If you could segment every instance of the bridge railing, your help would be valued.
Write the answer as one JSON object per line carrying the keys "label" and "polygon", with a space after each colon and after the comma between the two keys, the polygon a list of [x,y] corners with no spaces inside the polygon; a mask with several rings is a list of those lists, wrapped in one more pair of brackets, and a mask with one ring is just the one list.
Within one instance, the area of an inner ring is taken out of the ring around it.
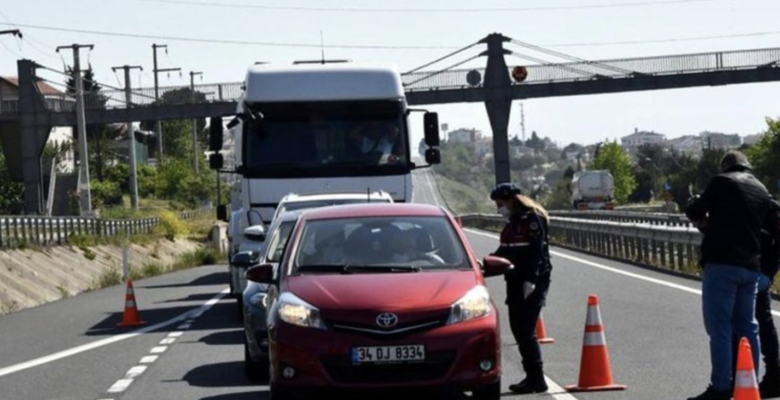
{"label": "bridge railing", "polygon": [[[24,246],[48,246],[69,244],[73,236],[86,236],[107,237],[130,236],[149,233],[161,223],[160,217],[156,217],[132,219],[103,219],[65,216],[61,217],[27,216],[0,216],[0,248],[18,248]],[[213,211],[209,209],[198,210],[179,213],[179,218],[183,220],[193,220],[211,215]]]}
{"label": "bridge railing", "polygon": [[[636,75],[662,75],[707,72],[780,66],[780,48],[760,49],[663,56],[600,60],[532,65],[525,65],[528,72],[527,78],[521,83],[512,82],[515,85],[540,84],[589,80],[600,78],[627,78]],[[471,69],[456,69],[444,71],[421,71],[403,75],[402,79],[407,91],[413,91],[480,87],[481,84],[471,86],[466,78],[471,71],[476,71],[484,79],[485,68],[473,68]],[[515,64],[523,65],[523,61]]]}
{"label": "bridge railing", "polygon": [[[194,86],[194,90],[197,94],[194,100],[189,97],[190,85],[159,87],[160,99],[168,92],[167,104],[195,104],[226,101],[237,101],[243,92],[243,84],[240,82],[204,84]],[[84,93],[85,109],[120,108],[127,108],[126,96],[124,90],[102,90],[96,93]],[[62,93],[45,96],[45,104],[50,111],[63,112],[75,111],[76,98],[71,94]],[[132,89],[131,102],[133,107],[153,106],[155,103],[154,88],[145,87]],[[179,91],[182,94],[171,94]]]}
{"label": "bridge railing", "polygon": [[[551,216],[550,229],[550,239],[553,244],[561,246],[589,252],[603,256],[686,273],[696,272],[699,258],[699,246],[703,237],[697,229],[686,226],[671,226],[646,223],[633,223]],[[459,216],[464,225],[477,228],[498,231],[502,228],[506,221],[502,216],[489,214],[465,214]]]}

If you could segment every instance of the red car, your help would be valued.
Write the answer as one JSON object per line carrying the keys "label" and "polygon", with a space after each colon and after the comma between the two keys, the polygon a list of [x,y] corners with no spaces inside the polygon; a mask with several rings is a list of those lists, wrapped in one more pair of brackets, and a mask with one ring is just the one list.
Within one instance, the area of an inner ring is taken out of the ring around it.
{"label": "red car", "polygon": [[247,278],[256,282],[271,284],[267,303],[271,369],[270,386],[272,400],[279,400],[307,392],[322,394],[323,389],[389,389],[454,388],[471,394],[476,399],[500,399],[501,351],[499,317],[485,285],[484,276],[501,274],[512,265],[503,258],[487,257],[482,264],[475,257],[462,231],[454,219],[442,208],[418,204],[364,204],[329,207],[303,212],[294,228],[277,269],[267,264],[254,267],[247,272]]}

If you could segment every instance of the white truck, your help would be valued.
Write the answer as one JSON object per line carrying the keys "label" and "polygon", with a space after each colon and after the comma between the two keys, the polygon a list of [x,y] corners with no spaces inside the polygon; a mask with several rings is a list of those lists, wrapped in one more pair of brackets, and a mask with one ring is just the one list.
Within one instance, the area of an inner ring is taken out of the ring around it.
{"label": "white truck", "polygon": [[575,172],[571,183],[572,205],[574,209],[584,210],[593,209],[614,209],[614,178],[608,170],[592,170],[590,171],[581,171]]}
{"label": "white truck", "polygon": [[[412,170],[440,163],[438,114],[426,111],[424,116],[425,158],[427,165],[417,166],[411,160],[409,114],[415,110],[408,108],[400,75],[395,66],[324,60],[315,62],[297,62],[290,65],[257,64],[249,67],[234,118],[227,125],[234,141],[234,170],[229,171],[240,175],[239,185],[231,192],[233,217],[229,219],[226,206],[217,207],[218,219],[231,222],[231,251],[240,247],[246,227],[258,225],[269,226],[279,201],[289,193],[388,192],[395,202],[412,202]],[[221,170],[224,160],[221,153],[223,132],[222,116],[212,118],[209,144],[211,168]]]}

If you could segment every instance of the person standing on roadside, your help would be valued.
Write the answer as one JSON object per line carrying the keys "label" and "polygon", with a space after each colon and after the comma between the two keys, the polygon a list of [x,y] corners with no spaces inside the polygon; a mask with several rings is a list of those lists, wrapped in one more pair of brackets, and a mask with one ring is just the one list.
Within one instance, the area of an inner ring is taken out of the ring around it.
{"label": "person standing on roadside", "polygon": [[536,326],[548,292],[552,267],[550,260],[548,241],[548,214],[543,207],[528,197],[523,195],[518,187],[511,183],[501,183],[492,190],[490,197],[495,203],[499,213],[509,220],[500,235],[500,247],[492,254],[508,259],[515,267],[505,274],[508,312],[511,330],[518,345],[526,378],[519,383],[508,386],[511,391],[519,394],[542,393],[548,390],[543,371],[543,364],[540,346],[537,339]]}
{"label": "person standing on roadside", "polygon": [[720,174],[712,179],[700,197],[692,197],[686,210],[687,217],[696,224],[706,222],[701,250],[703,268],[702,293],[703,317],[706,331],[710,339],[711,372],[710,385],[703,393],[688,400],[730,400],[733,390],[733,336],[748,338],[753,350],[754,365],[758,366],[760,347],[755,307],[761,260],[760,238],[761,230],[765,229],[773,235],[777,235],[778,225],[775,214],[770,212],[771,198],[765,186],[751,174],[752,167],[743,153],[731,150],[720,161]]}

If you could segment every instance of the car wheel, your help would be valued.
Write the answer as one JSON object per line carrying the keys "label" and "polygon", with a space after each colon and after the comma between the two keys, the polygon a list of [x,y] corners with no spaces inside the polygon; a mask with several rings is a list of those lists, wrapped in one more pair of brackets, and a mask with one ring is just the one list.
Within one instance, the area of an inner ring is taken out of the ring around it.
{"label": "car wheel", "polygon": [[497,382],[485,385],[481,387],[474,389],[472,393],[472,399],[479,400],[499,400],[501,397],[501,382],[499,379]]}
{"label": "car wheel", "polygon": [[272,383],[270,385],[270,400],[288,400],[296,398],[290,389],[284,388]]}
{"label": "car wheel", "polygon": [[244,349],[244,353],[245,361],[244,366],[246,378],[250,381],[267,381],[269,377],[269,361],[263,362],[253,361],[252,359],[245,338]]}
{"label": "car wheel", "polygon": [[244,308],[243,293],[236,298],[236,303],[237,309],[236,307],[237,316],[239,320],[243,321],[244,315]]}

